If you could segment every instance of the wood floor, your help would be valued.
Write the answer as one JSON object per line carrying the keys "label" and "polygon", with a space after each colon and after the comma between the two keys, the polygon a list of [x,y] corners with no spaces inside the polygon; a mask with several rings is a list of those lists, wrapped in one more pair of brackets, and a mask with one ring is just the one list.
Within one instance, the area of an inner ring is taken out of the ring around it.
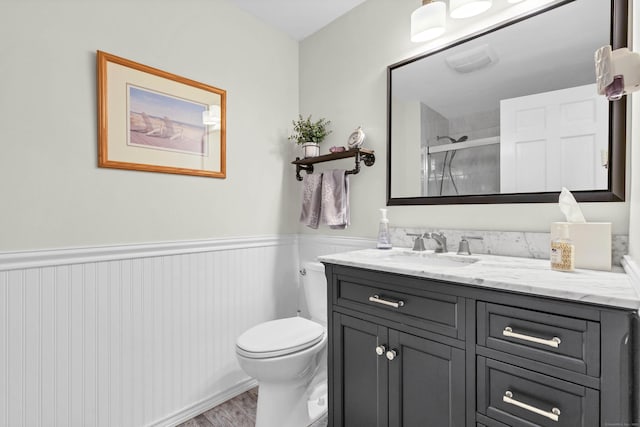
{"label": "wood floor", "polygon": [[[229,400],[218,406],[181,424],[177,427],[255,427],[255,420],[258,389],[254,388],[234,398]],[[309,427],[327,427],[327,420],[326,415]]]}

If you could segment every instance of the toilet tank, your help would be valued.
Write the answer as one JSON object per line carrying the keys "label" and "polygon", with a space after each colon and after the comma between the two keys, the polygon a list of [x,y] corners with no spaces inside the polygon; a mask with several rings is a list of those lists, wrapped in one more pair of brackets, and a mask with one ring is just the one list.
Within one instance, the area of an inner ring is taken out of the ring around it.
{"label": "toilet tank", "polygon": [[302,265],[307,274],[302,276],[302,283],[304,291],[305,299],[309,312],[311,320],[326,326],[327,322],[327,287],[324,269],[324,265],[318,262],[307,262]]}

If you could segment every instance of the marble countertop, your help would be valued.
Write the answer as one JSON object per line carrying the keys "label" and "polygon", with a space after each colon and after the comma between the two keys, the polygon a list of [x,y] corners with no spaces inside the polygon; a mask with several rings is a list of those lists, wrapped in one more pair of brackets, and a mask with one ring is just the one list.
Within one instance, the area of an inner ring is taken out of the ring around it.
{"label": "marble countertop", "polygon": [[322,262],[413,276],[467,284],[486,288],[519,292],[539,296],[545,296],[569,300],[623,308],[640,309],[640,296],[636,292],[628,275],[622,272],[612,272],[577,269],[573,272],[559,272],[551,270],[549,260],[501,256],[481,254],[466,256],[453,253],[435,254],[431,251],[418,252],[403,248],[395,248],[388,250],[368,249],[321,256],[317,258]]}

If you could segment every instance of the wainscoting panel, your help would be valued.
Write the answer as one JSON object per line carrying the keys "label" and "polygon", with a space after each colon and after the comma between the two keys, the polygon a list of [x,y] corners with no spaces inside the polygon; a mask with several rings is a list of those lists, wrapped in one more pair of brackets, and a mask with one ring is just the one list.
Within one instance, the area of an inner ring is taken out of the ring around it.
{"label": "wainscoting panel", "polygon": [[297,238],[280,236],[148,245],[0,254],[0,427],[126,426],[175,425],[255,385],[240,369],[235,358],[235,339],[243,331],[260,322],[278,317],[294,315],[297,307],[298,255]]}

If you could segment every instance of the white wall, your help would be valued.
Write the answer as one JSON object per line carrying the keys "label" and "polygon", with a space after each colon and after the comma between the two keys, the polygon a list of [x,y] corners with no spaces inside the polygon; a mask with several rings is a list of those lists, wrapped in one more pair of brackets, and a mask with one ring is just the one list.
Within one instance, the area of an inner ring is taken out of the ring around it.
{"label": "white wall", "polygon": [[[0,15],[0,169],[0,251],[210,238],[214,237],[292,233],[296,230],[297,212],[289,195],[298,191],[291,166],[292,149],[286,141],[289,123],[298,113],[298,43],[223,0],[90,0],[58,0],[54,2],[35,0],[2,0]],[[97,168],[96,49],[227,90],[227,180],[197,177]]]}
{"label": "white wall", "polygon": [[[417,54],[426,47],[410,43],[410,14],[421,3],[416,0],[368,0],[349,13],[303,41],[300,50],[300,111],[304,114],[312,114],[333,120],[334,130],[325,145],[343,145],[352,129],[361,124],[368,136],[364,146],[376,150],[376,164],[371,168],[363,168],[361,174],[351,178],[351,227],[341,234],[373,237],[377,232],[378,208],[386,204],[386,66]],[[550,222],[564,219],[555,204],[503,204],[499,205],[461,205],[405,207],[390,207],[389,216],[392,225],[491,230],[548,231]],[[628,233],[629,203],[585,203],[582,208],[589,221],[612,221],[614,234]],[[349,167],[349,161],[343,160],[330,167]],[[301,228],[306,234],[313,231]]]}

